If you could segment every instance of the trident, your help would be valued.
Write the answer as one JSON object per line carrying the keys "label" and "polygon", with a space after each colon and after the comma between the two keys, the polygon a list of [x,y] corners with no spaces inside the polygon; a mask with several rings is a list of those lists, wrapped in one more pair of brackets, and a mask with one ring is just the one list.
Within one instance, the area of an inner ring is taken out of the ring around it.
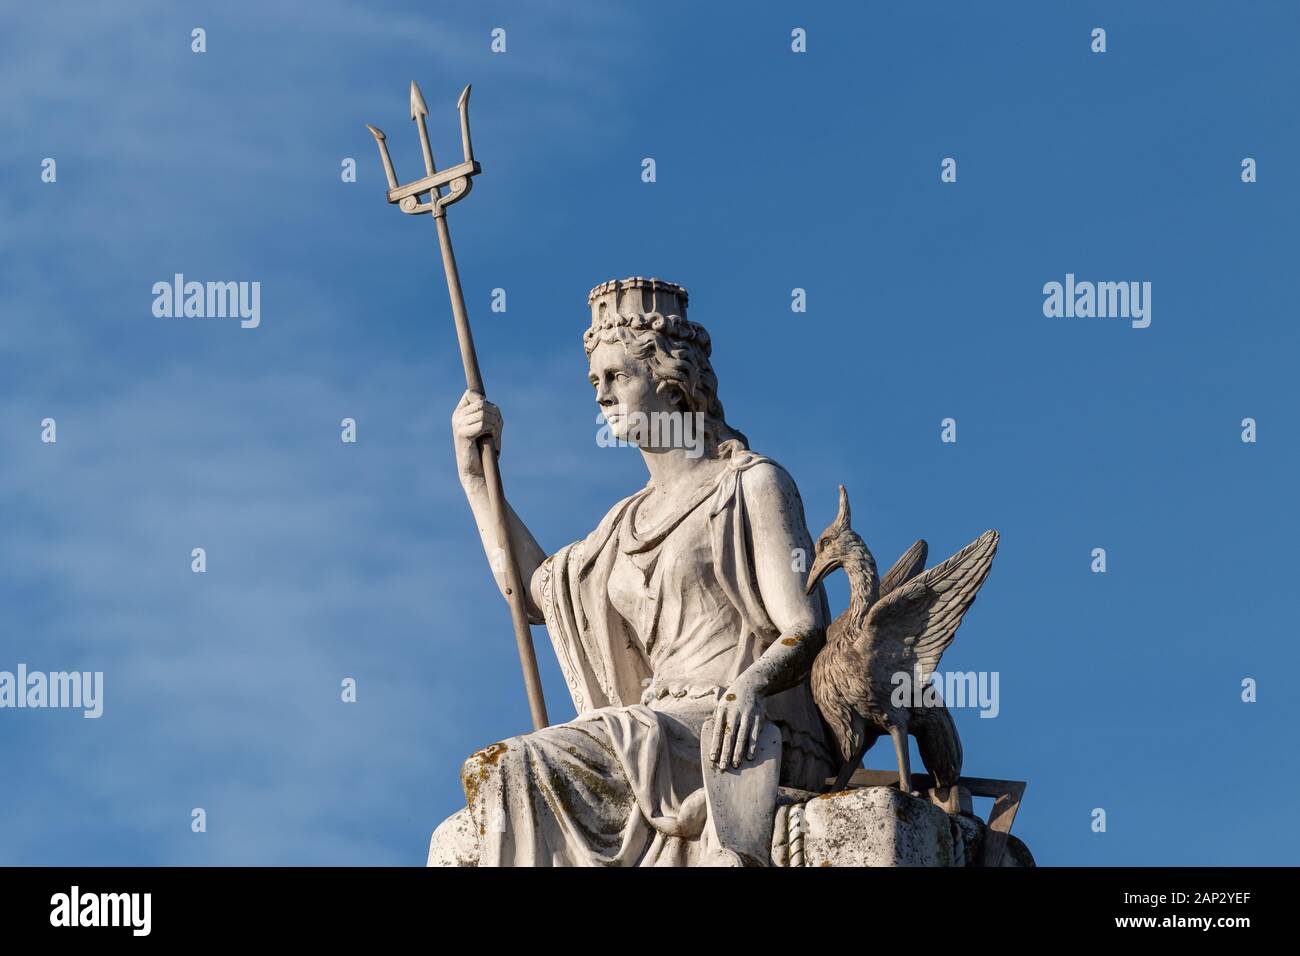
{"label": "trident", "polygon": [[[426,176],[405,185],[399,185],[383,132],[367,123],[367,127],[376,139],[389,187],[386,198],[408,214],[432,213],[437,230],[467,387],[480,395],[485,395],[446,218],[446,208],[469,195],[473,177],[482,171],[473,157],[468,118],[469,85],[463,91],[458,102],[464,161],[440,172],[436,170],[426,124],[427,106],[414,80],[410,88],[410,114],[418,126]],[[505,594],[508,601],[534,728],[542,729],[548,722],[527,615],[523,588],[508,529],[504,496],[496,450],[489,434],[478,441],[495,536],[504,558]],[[451,191],[444,195],[444,185]]]}

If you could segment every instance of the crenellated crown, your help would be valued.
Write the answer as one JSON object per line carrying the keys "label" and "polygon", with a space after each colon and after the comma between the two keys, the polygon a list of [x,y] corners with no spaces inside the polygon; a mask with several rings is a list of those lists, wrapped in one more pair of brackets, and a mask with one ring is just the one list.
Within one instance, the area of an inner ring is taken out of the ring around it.
{"label": "crenellated crown", "polygon": [[688,292],[682,286],[656,278],[637,277],[606,281],[590,291],[588,300],[591,311],[591,327],[583,336],[589,352],[598,333],[619,326],[625,326],[633,331],[650,330],[658,331],[671,338],[695,342],[708,355],[711,349],[709,336],[703,327],[687,319]]}

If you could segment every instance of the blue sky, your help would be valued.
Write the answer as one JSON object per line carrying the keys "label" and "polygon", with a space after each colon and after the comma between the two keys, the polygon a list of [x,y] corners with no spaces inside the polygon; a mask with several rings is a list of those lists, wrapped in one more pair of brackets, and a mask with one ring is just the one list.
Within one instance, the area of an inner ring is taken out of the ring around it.
{"label": "blue sky", "polygon": [[[578,538],[646,476],[635,451],[600,448],[581,344],[587,289],[610,277],[658,274],[690,288],[692,317],[710,329],[727,417],[798,480],[814,533],[834,514],[836,483],[849,486],[856,525],[885,564],[923,535],[936,562],[991,526],[1003,533],[996,565],[943,666],[1000,672],[1000,716],[958,711],[970,774],[1030,781],[1016,829],[1043,864],[1294,864],[1298,664],[1289,553],[1296,536],[1295,246],[1299,10],[1293,3],[849,4],[395,4],[25,4],[0,16],[0,216],[0,569],[0,669],[104,670],[105,713],[0,710],[0,864],[421,864],[431,828],[463,802],[456,771],[468,752],[529,727],[510,627],[456,481],[447,419],[464,386],[430,221],[389,208],[368,122],[386,129],[401,177],[420,168],[406,85],[421,82],[438,161],[458,157],[455,97],[472,81],[474,146],[485,172],[450,219],[487,386],[507,418],[502,465],[508,496],[548,551]],[[179,271],[191,279],[261,281],[261,325],[153,317],[151,286]],[[1082,279],[1152,282],[1152,324],[1044,317],[1042,287],[1070,272]],[[535,629],[553,720],[572,715],[543,629]],[[339,442],[341,418],[357,419],[359,443]],[[191,548],[207,549],[208,573],[190,573]],[[958,420],[957,444],[939,442],[942,418]],[[339,702],[343,677],[358,680],[358,703]],[[791,28],[807,29],[808,53],[790,52]],[[1259,681],[1258,703],[1240,702],[1243,677]],[[942,158],[958,160],[958,182],[939,182]],[[58,420],[58,443],[39,441],[44,417]],[[507,53],[489,52],[492,28],[507,30]],[[487,309],[494,287],[507,289],[507,313]],[[190,832],[191,808],[207,810],[207,833]],[[1258,443],[1239,440],[1245,416],[1258,420]],[[790,312],[793,287],[807,289],[808,312]],[[1089,572],[1095,547],[1107,549],[1108,573]],[[193,27],[207,29],[207,53],[190,52]],[[1089,52],[1095,26],[1107,29],[1107,53]],[[1258,183],[1239,180],[1246,156],[1258,160]],[[42,158],[57,159],[58,182],[41,182]],[[339,180],[344,157],[357,159],[358,182]],[[641,182],[642,158],[656,159],[657,183]],[[1104,835],[1089,828],[1095,807],[1108,813]],[[845,604],[842,576],[831,582],[832,607]]]}

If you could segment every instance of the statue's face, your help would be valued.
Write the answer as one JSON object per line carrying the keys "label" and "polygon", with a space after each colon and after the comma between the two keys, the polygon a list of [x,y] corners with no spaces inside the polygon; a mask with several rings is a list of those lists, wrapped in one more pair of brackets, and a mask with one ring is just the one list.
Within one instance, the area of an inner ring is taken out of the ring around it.
{"label": "statue's face", "polygon": [[654,378],[647,363],[630,355],[622,342],[601,343],[591,352],[589,380],[596,391],[596,399],[613,436],[620,440],[641,444],[636,425],[637,420],[644,422],[656,413],[665,413],[679,410],[671,390],[657,391]]}

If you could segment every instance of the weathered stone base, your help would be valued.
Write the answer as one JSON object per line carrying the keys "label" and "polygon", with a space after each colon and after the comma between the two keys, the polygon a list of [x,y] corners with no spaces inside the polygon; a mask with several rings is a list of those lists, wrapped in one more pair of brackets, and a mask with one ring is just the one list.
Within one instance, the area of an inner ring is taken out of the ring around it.
{"label": "weathered stone base", "polygon": [[[778,866],[888,867],[911,866],[975,866],[981,857],[986,827],[982,820],[967,814],[950,815],[925,799],[905,794],[893,787],[865,787],[822,796],[783,788],[779,799],[772,846],[772,861]],[[428,866],[477,866],[479,855],[476,830],[465,807],[445,820],[431,836]],[[1003,854],[1001,866],[1034,867],[1033,856],[1022,842],[1012,835]]]}
{"label": "weathered stone base", "polygon": [[[945,867],[978,865],[987,825],[969,814],[950,815],[926,799],[905,794],[893,787],[864,787],[821,796],[783,789],[779,802],[772,851],[775,866],[885,867]],[[1001,866],[1034,866],[1034,861],[1024,844],[1012,835],[1003,856]]]}

